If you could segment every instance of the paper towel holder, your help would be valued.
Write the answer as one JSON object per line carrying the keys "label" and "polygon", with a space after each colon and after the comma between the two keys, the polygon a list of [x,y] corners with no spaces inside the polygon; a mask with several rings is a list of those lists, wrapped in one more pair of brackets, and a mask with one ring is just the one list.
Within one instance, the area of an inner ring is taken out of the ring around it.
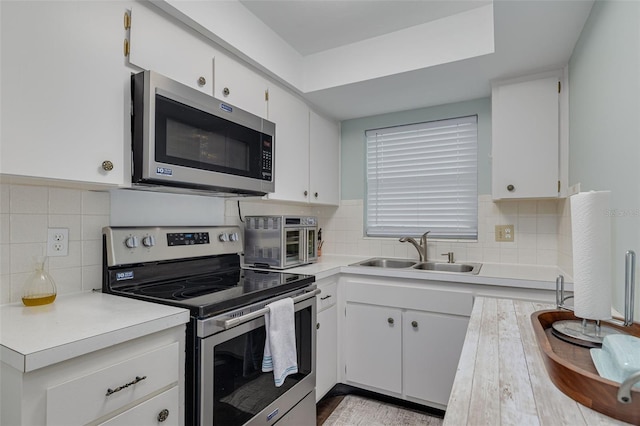
{"label": "paper towel holder", "polygon": [[[590,322],[585,319],[580,320],[569,320],[557,321],[552,324],[552,333],[557,337],[568,342],[581,346],[588,347],[602,347],[602,341],[606,335],[624,333],[624,331],[601,324],[600,320]],[[623,321],[615,319],[606,320],[606,322],[622,326],[629,326],[633,324],[634,314],[635,282],[635,274],[636,256],[634,251],[630,250],[625,253],[625,312]],[[560,274],[556,280],[556,304],[558,309],[573,310],[571,307],[566,305],[565,302],[574,296],[565,296],[564,291],[564,277]]]}

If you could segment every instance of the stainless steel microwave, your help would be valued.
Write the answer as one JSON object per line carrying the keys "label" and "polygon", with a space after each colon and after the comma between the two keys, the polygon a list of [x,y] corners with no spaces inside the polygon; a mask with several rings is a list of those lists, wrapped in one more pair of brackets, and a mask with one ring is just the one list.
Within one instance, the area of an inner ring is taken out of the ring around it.
{"label": "stainless steel microwave", "polygon": [[152,71],[145,71],[132,76],[132,185],[155,189],[162,188],[182,192],[186,190],[200,190],[233,194],[262,195],[274,191],[275,124]]}

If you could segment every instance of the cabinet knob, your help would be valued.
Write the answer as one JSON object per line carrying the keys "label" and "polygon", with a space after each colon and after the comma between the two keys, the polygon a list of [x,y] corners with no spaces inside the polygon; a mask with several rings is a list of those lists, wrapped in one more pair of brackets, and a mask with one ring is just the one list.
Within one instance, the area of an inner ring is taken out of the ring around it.
{"label": "cabinet knob", "polygon": [[228,87],[224,87],[222,91],[222,92],[225,97],[230,95],[230,89]]}
{"label": "cabinet knob", "polygon": [[318,196],[318,192],[315,192],[314,195],[314,196],[317,200]]}
{"label": "cabinet knob", "polygon": [[387,320],[389,324],[393,325],[394,323],[394,319],[390,317],[387,319]]}
{"label": "cabinet knob", "polygon": [[319,321],[316,325],[316,329],[319,329],[320,328],[320,324]]}
{"label": "cabinet knob", "polygon": [[108,160],[104,160],[106,161],[103,161],[101,166],[104,171],[109,171],[113,170],[114,166],[112,162]]}
{"label": "cabinet knob", "polygon": [[200,76],[197,82],[200,87],[205,86],[207,82],[206,83],[206,78],[204,76]]}
{"label": "cabinet knob", "polygon": [[305,189],[304,194],[305,197],[308,196],[308,191],[306,190]]}
{"label": "cabinet knob", "polygon": [[164,409],[160,411],[157,417],[158,422],[163,422],[168,418],[169,414],[169,410],[168,409]]}
{"label": "cabinet knob", "polygon": [[417,328],[418,326],[418,322],[416,321],[412,321],[411,324],[413,328]]}
{"label": "cabinet knob", "polygon": [[507,184],[507,189],[509,192],[513,192],[515,189],[514,185],[510,184],[508,186]]}

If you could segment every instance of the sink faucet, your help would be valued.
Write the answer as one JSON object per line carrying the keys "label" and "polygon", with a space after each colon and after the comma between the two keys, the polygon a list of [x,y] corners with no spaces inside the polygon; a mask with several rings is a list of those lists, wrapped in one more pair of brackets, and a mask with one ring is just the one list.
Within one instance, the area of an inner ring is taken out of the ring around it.
{"label": "sink faucet", "polygon": [[430,231],[426,231],[420,238],[420,243],[417,243],[414,238],[410,237],[403,237],[398,240],[401,242],[409,242],[415,247],[418,252],[420,261],[427,261],[427,236]]}

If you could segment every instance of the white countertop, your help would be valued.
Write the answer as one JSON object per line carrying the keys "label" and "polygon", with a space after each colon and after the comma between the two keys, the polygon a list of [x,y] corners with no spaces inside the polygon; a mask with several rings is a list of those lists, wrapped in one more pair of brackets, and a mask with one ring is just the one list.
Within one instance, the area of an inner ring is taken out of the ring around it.
{"label": "white countertop", "polygon": [[[558,275],[564,273],[558,268],[553,266],[483,263],[480,272],[476,275],[461,273],[455,273],[417,270],[410,268],[380,268],[349,265],[371,258],[373,256],[358,256],[324,255],[315,263],[282,271],[287,272],[315,275],[317,280],[325,278],[338,273],[348,273],[398,278],[421,279],[440,281],[487,285],[505,286],[519,288],[555,290],[555,281]],[[566,291],[572,291],[573,285],[565,279],[565,287]]]}
{"label": "white countertop", "polygon": [[21,302],[0,306],[0,359],[20,371],[28,372],[149,334],[183,324],[189,321],[189,310],[96,292],[82,292],[65,295],[59,295],[52,304],[34,307],[26,307]]}

